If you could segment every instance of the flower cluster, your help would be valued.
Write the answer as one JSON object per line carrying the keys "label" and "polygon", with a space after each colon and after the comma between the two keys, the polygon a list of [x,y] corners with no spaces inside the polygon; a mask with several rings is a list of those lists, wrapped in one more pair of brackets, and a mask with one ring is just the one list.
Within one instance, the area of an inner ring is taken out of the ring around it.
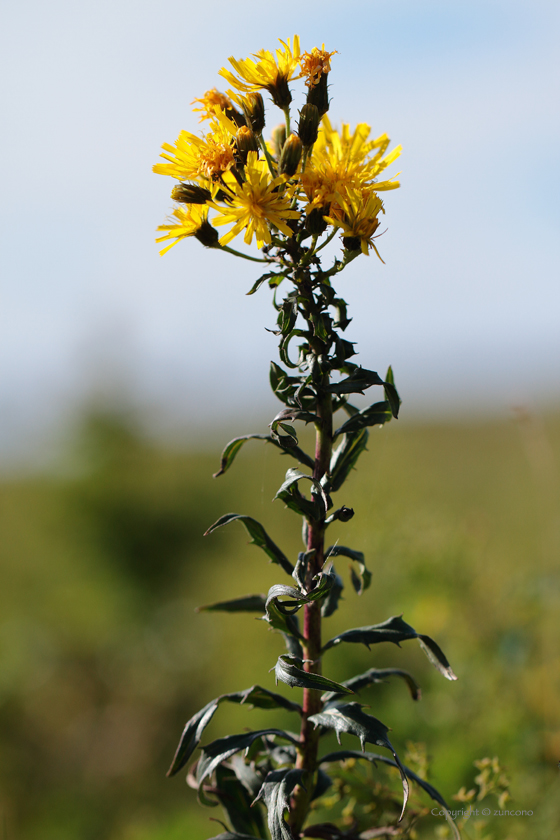
{"label": "flower cluster", "polygon": [[[258,248],[264,248],[265,259],[272,261],[271,248],[285,249],[287,240],[296,241],[301,252],[301,243],[311,236],[310,256],[316,251],[319,237],[326,233],[325,245],[340,230],[346,258],[374,250],[378,254],[374,241],[384,209],[379,193],[399,187],[397,179],[383,180],[385,170],[401,153],[400,145],[388,153],[389,137],[385,134],[370,140],[371,127],[361,122],[352,132],[346,123],[337,131],[329,121],[328,81],[333,53],[316,47],[302,54],[298,36],[281,42],[275,54],[264,49],[245,59],[228,59],[232,69],[221,68],[220,74],[231,87],[225,94],[214,88],[192,102],[202,121],[208,121],[208,131],[200,136],[182,130],[174,145],[164,143],[161,156],[165,162],[154,165],[154,171],[178,180],[171,197],[178,203],[167,223],[157,227],[162,233],[157,242],[169,241],[162,254],[182,239],[193,235],[208,247],[221,248],[237,254],[227,245],[240,234],[249,246],[255,237]],[[285,117],[283,123],[272,130],[270,140],[264,139],[265,107],[261,91],[266,91]],[[299,112],[297,126],[292,126],[290,81],[304,80],[306,100]],[[231,225],[220,238],[216,228]]]}

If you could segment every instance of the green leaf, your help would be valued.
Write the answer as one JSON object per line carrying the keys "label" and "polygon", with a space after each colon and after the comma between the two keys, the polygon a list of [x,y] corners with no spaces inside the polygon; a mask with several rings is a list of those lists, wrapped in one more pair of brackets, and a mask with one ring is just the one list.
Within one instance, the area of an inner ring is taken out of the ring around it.
{"label": "green leaf", "polygon": [[334,492],[338,491],[356,464],[362,452],[366,450],[369,434],[366,427],[356,432],[349,432],[344,434],[340,443],[334,451],[331,459],[329,485],[330,491]]}
{"label": "green leaf", "polygon": [[[283,273],[279,274],[275,272],[267,272],[257,279],[251,289],[246,293],[248,296],[254,294],[266,280],[275,280],[276,285],[281,282],[285,275]],[[276,277],[278,280],[276,281]]]}
{"label": "green leaf", "polygon": [[255,801],[263,800],[268,810],[268,824],[271,840],[294,840],[290,827],[284,819],[284,812],[290,809],[290,796],[297,784],[301,784],[304,771],[300,769],[283,769],[269,772]]}
{"label": "green leaf", "polygon": [[[312,599],[306,595],[302,594],[300,590],[290,586],[278,584],[272,586],[269,590],[265,606],[267,610],[272,601],[275,601],[278,608],[283,615],[290,615],[298,611],[305,603],[309,603]],[[288,597],[294,600],[282,602],[278,600],[281,597]]]}
{"label": "green leaf", "polygon": [[233,830],[245,834],[249,832],[253,833],[258,837],[265,837],[265,828],[263,815],[260,809],[251,807],[252,803],[252,797],[240,782],[232,769],[220,765],[216,769],[216,783],[213,792],[224,810]]}
{"label": "green leaf", "polygon": [[387,371],[384,387],[385,395],[386,399],[390,406],[393,417],[397,420],[401,402],[401,401],[394,382],[394,377],[391,365]]}
{"label": "green leaf", "polygon": [[199,744],[205,729],[209,724],[219,705],[223,702],[231,702],[265,709],[278,708],[300,712],[302,707],[275,693],[256,685],[242,691],[223,695],[211,701],[191,718],[185,726],[172,763],[167,775],[172,777],[186,764]]}
{"label": "green leaf", "polygon": [[316,492],[316,495],[321,497],[326,512],[329,505],[327,497],[323,488],[319,481],[318,481],[311,476],[300,472],[300,471],[295,468],[291,468],[287,470],[285,480],[279,489],[274,499],[280,498],[284,499],[284,495],[290,492],[294,484],[303,479],[309,480]]}
{"label": "green leaf", "polygon": [[263,613],[265,610],[266,596],[259,594],[249,595],[235,599],[201,606],[196,608],[197,612],[207,611],[226,612],[256,612]]}
{"label": "green leaf", "polygon": [[355,433],[367,427],[371,426],[382,425],[391,420],[393,416],[389,402],[383,401],[374,404],[354,414],[340,427],[333,434],[334,439],[341,434]]}
{"label": "green leaf", "polygon": [[332,383],[328,386],[327,390],[332,393],[337,394],[364,393],[365,390],[374,385],[384,385],[384,381],[379,376],[376,372],[368,370],[357,365],[352,371],[348,377],[338,382]]}
{"label": "green leaf", "polygon": [[314,466],[314,460],[297,446],[283,446],[280,440],[275,439],[272,435],[251,434],[236,438],[229,442],[223,451],[221,457],[221,462],[220,469],[212,476],[215,478],[224,474],[232,464],[237,454],[244,444],[249,440],[262,440],[268,443],[272,443],[275,447],[281,450],[282,454],[289,455],[299,462],[312,469]]}
{"label": "green leaf", "polygon": [[283,612],[279,609],[277,600],[273,599],[267,605],[266,613],[263,619],[274,629],[279,631],[284,635],[286,643],[289,647],[287,639],[291,637],[296,640],[303,638],[299,630],[299,626],[297,616]]}
{"label": "green leaf", "polygon": [[275,672],[276,684],[279,680],[292,687],[299,687],[318,690],[331,690],[346,694],[352,694],[352,690],[334,681],[320,675],[314,674],[303,670],[303,660],[287,654],[279,655],[275,668]]}
{"label": "green leaf", "polygon": [[355,735],[359,738],[363,753],[366,743],[371,743],[388,749],[393,755],[400,772],[403,788],[403,806],[399,821],[402,819],[408,798],[409,788],[405,771],[395,750],[387,737],[388,728],[379,720],[363,712],[360,704],[352,702],[330,707],[317,714],[310,716],[309,720],[317,726],[321,726],[335,731],[338,742],[340,743],[340,734],[344,732]]}
{"label": "green leaf", "polygon": [[342,579],[335,571],[333,566],[331,573],[333,578],[332,585],[321,606],[321,614],[323,618],[329,617],[338,609],[338,605],[344,586]]}
{"label": "green leaf", "polygon": [[344,556],[349,558],[358,564],[359,572],[357,576],[353,569],[352,583],[357,593],[362,594],[370,585],[372,576],[365,564],[364,554],[361,552],[337,544],[329,548],[326,553],[327,558],[339,556]]}
{"label": "green leaf", "polygon": [[235,832],[225,831],[209,840],[260,840],[253,835],[240,834]]}
{"label": "green leaf", "polygon": [[[418,685],[412,676],[406,671],[394,668],[382,669],[371,668],[367,671],[350,679],[343,682],[346,687],[350,688],[356,693],[368,686],[375,683],[383,683],[387,677],[394,676],[399,676],[406,682],[413,700],[418,701],[421,697],[421,691]],[[338,699],[340,696],[331,691],[322,696],[323,702],[328,703]]]}
{"label": "green leaf", "polygon": [[[369,761],[374,764],[380,762],[390,766],[400,768],[397,762],[385,756],[373,753],[347,750],[330,753],[319,760],[321,764],[350,759],[360,759]],[[446,818],[450,824],[456,840],[460,840],[460,836],[456,826],[449,812],[449,807],[440,793],[430,784],[420,777],[405,765],[402,765],[405,773],[408,779],[415,782],[420,787],[435,801],[439,803],[446,812]]]}
{"label": "green leaf", "polygon": [[272,562],[280,565],[290,576],[293,571],[293,566],[281,550],[270,538],[261,524],[250,516],[231,513],[221,517],[205,532],[204,536],[206,536],[223,526],[237,520],[244,526],[251,538],[250,543],[258,546],[267,554]]}
{"label": "green leaf", "polygon": [[229,762],[237,778],[245,788],[251,796],[253,800],[257,795],[261,787],[264,780],[263,774],[257,770],[254,762],[247,762],[243,756],[238,755],[234,755]]}
{"label": "green leaf", "polygon": [[457,679],[451,668],[447,659],[437,644],[429,637],[418,633],[399,616],[394,616],[380,624],[351,629],[340,634],[327,642],[323,648],[323,652],[343,642],[366,644],[369,650],[369,645],[387,641],[400,645],[400,642],[410,639],[418,639],[421,646],[431,663],[449,680]]}
{"label": "green leaf", "polygon": [[202,749],[201,756],[198,762],[196,779],[199,785],[214,771],[219,764],[228,759],[236,753],[249,749],[257,739],[272,735],[276,736],[295,744],[298,742],[296,737],[279,729],[265,729],[242,734],[226,736],[209,744]]}

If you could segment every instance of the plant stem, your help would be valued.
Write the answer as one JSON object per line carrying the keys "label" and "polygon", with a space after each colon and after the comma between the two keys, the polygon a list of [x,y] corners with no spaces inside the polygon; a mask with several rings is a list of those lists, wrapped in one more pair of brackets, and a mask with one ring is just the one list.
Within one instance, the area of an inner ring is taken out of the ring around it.
{"label": "plant stem", "polygon": [[[290,816],[290,824],[294,837],[298,837],[307,814],[315,782],[315,773],[317,766],[317,754],[320,730],[315,728],[308,718],[322,710],[321,692],[313,689],[303,689],[303,708],[300,737],[296,767],[305,771],[307,775],[305,782],[306,788],[298,787],[293,798]],[[329,470],[332,448],[332,397],[325,389],[330,377],[326,373],[317,405],[316,444],[313,477],[319,482]],[[303,645],[304,659],[312,660],[304,665],[307,671],[317,674],[321,674],[321,605],[316,601],[304,607]],[[309,563],[306,583],[309,589],[313,587],[312,578],[322,569],[324,562],[324,554],[325,512],[319,520],[308,521],[308,551],[316,551]]]}
{"label": "plant stem", "polygon": [[266,263],[270,263],[271,261],[267,259],[258,258],[247,255],[235,250],[225,245],[221,245],[223,246],[219,246],[219,249],[227,252],[239,257],[255,262]]}

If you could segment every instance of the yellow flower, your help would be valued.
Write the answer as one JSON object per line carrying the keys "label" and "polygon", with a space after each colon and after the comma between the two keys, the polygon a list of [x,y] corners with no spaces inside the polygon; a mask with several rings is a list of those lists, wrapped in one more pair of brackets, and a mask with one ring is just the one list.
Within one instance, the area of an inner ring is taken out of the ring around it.
{"label": "yellow flower", "polygon": [[255,62],[252,58],[242,59],[229,58],[229,62],[238,75],[238,78],[229,70],[223,67],[220,71],[220,75],[224,78],[237,90],[243,93],[247,93],[265,89],[269,91],[275,104],[281,108],[285,108],[291,103],[291,94],[288,87],[288,83],[293,77],[294,73],[298,66],[300,55],[300,44],[298,35],[293,36],[293,49],[289,38],[286,43],[280,39],[283,49],[276,49],[276,57],[269,51],[263,49],[253,55]]}
{"label": "yellow flower", "polygon": [[165,235],[155,239],[158,243],[167,240],[173,239],[174,241],[160,251],[160,255],[164,254],[181,240],[187,237],[194,236],[208,247],[215,247],[218,243],[218,237],[217,232],[208,221],[208,206],[196,204],[177,207],[173,212],[176,222],[172,217],[168,217],[168,224],[159,225],[157,231],[166,231]]}
{"label": "yellow flower", "polygon": [[215,115],[216,106],[225,112],[233,109],[233,104],[231,100],[226,94],[222,93],[215,88],[205,92],[203,97],[194,99],[192,103],[201,103],[202,108],[193,108],[193,112],[202,112],[198,122],[213,118]]}
{"label": "yellow flower", "polygon": [[202,138],[183,130],[177,139],[175,146],[165,143],[162,147],[165,151],[159,155],[170,163],[154,165],[153,171],[158,174],[168,175],[179,180],[199,179],[213,179],[227,171],[234,165],[234,143],[237,127],[220,109],[216,108],[210,124],[211,130],[206,136]]}
{"label": "yellow flower", "polygon": [[371,190],[348,190],[347,195],[339,206],[332,209],[330,216],[325,216],[325,220],[344,231],[343,242],[344,246],[350,250],[356,250],[360,248],[363,254],[368,255],[370,247],[374,249],[379,259],[383,262],[373,241],[374,235],[379,226],[379,214],[384,212],[382,200]]}
{"label": "yellow flower", "polygon": [[307,52],[303,53],[300,58],[300,63],[302,70],[302,74],[307,78],[306,85],[313,88],[319,81],[322,75],[330,72],[330,58],[338,51],[326,52],[324,42],[321,50],[316,47],[312,49],[311,53]]}
{"label": "yellow flower", "polygon": [[343,124],[341,133],[333,129],[328,117],[324,116],[312,154],[302,178],[302,184],[309,202],[306,208],[308,214],[314,209],[333,203],[341,205],[349,191],[367,188],[377,192],[398,188],[401,184],[396,180],[376,181],[377,176],[400,155],[403,147],[399,146],[385,156],[390,140],[386,134],[368,141],[371,128],[365,123],[358,124],[352,134],[348,124]]}
{"label": "yellow flower", "polygon": [[299,211],[290,209],[292,193],[288,188],[282,192],[276,188],[286,183],[284,176],[272,179],[265,161],[259,161],[256,152],[249,152],[244,173],[247,180],[240,185],[231,175],[224,177],[225,187],[221,188],[227,193],[226,206],[213,203],[209,205],[222,215],[213,221],[216,226],[223,225],[234,222],[234,226],[220,239],[220,245],[226,245],[245,228],[244,242],[249,246],[255,234],[258,248],[271,243],[270,227],[274,226],[287,236],[292,236],[293,231],[286,222],[287,219],[297,219],[300,215]]}

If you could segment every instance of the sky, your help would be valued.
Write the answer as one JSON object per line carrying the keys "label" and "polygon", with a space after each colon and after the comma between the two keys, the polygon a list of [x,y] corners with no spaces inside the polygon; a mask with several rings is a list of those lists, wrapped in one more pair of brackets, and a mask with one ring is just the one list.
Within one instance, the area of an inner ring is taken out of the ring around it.
{"label": "sky", "polygon": [[[383,373],[392,363],[403,400],[403,417],[469,416],[557,404],[560,398],[559,194],[560,6],[549,0],[376,0],[301,4],[292,0],[268,6],[257,2],[108,0],[87,4],[73,0],[23,0],[3,6],[0,37],[2,129],[0,133],[1,209],[0,443],[6,458],[35,450],[95,397],[137,405],[157,427],[205,429],[232,421],[237,432],[276,407],[267,389],[268,366],[276,351],[268,287],[251,297],[244,295],[258,275],[250,264],[185,240],[161,258],[154,242],[155,229],[171,210],[170,179],[152,174],[163,141],[173,143],[181,129],[200,130],[190,102],[221,82],[218,72],[230,56],[243,57],[298,32],[304,50],[322,44],[339,53],[332,58],[330,117],[334,124],[368,122],[375,137],[385,131],[404,151],[392,174],[400,170],[401,189],[385,195],[387,231],[378,242],[385,266],[372,256],[358,258],[339,279],[354,319],[346,334],[358,343],[360,364]],[[281,114],[270,104],[268,126],[278,123]]]}

